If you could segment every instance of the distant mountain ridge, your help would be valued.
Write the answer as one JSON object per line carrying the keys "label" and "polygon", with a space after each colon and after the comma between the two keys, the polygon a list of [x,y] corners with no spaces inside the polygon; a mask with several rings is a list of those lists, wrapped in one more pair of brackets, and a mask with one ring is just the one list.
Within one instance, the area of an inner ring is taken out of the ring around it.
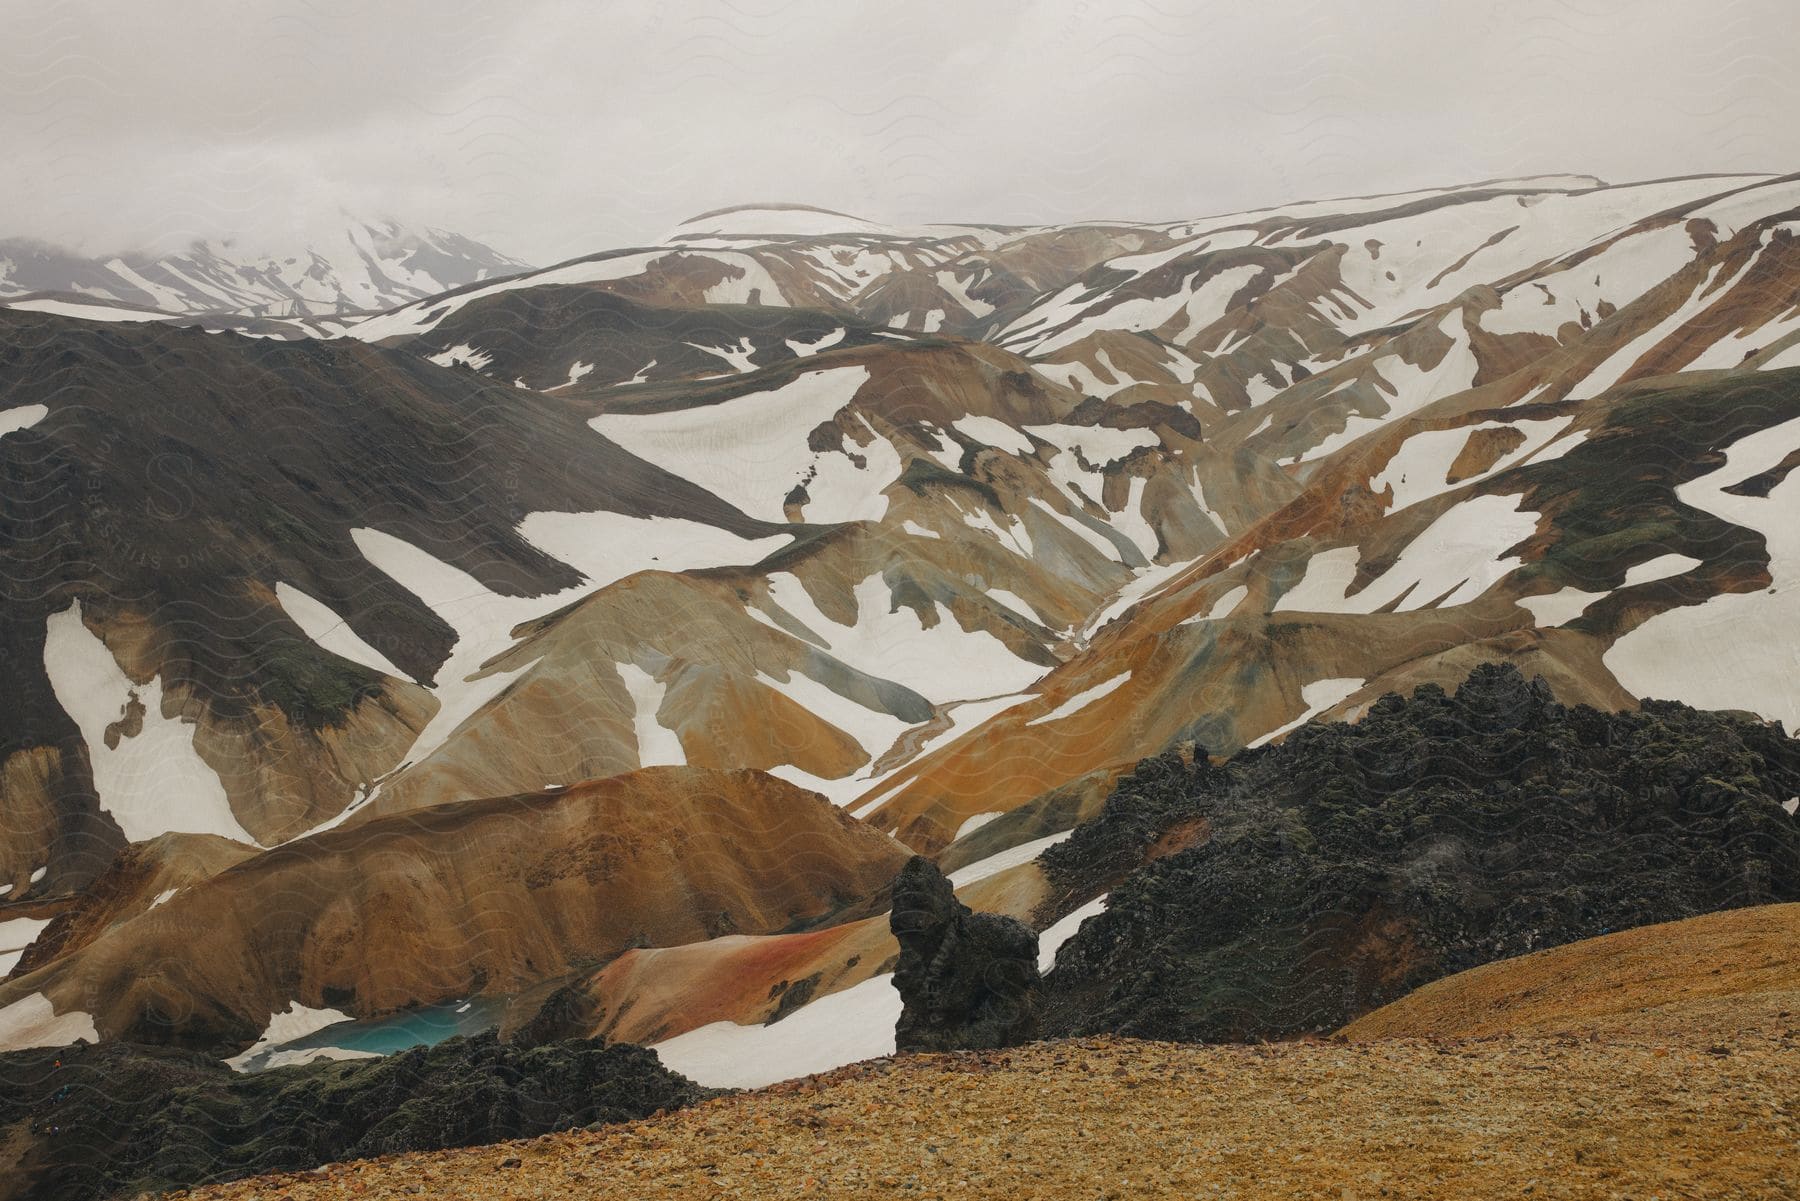
{"label": "distant mountain ridge", "polygon": [[338,235],[301,247],[255,252],[233,240],[193,242],[186,250],[159,255],[136,252],[91,257],[44,242],[22,238],[0,239],[0,303],[27,297],[78,306],[71,315],[85,315],[80,308],[118,306],[184,315],[223,314],[257,317],[318,317],[377,311],[476,282],[532,269],[529,265],[463,235],[430,228],[412,230],[393,222],[351,221]]}

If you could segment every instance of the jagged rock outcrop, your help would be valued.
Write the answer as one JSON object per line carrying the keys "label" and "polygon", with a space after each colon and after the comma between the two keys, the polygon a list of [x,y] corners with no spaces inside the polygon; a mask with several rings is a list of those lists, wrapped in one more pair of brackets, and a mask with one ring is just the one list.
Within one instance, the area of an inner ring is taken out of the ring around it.
{"label": "jagged rock outcrop", "polygon": [[894,980],[904,1004],[896,1029],[896,1046],[899,1051],[943,1051],[1015,1046],[1036,1036],[1038,1025],[1037,937],[1028,926],[1010,917],[971,911],[956,898],[952,885],[930,860],[915,855],[896,878],[890,926],[901,947]]}
{"label": "jagged rock outcrop", "polygon": [[523,1046],[538,1046],[570,1038],[582,1037],[598,1018],[595,1004],[582,987],[583,981],[577,981],[554,988],[536,1011],[511,1032],[508,1041]]}
{"label": "jagged rock outcrop", "polygon": [[489,1143],[643,1117],[715,1095],[662,1066],[652,1051],[636,1046],[576,1039],[528,1049],[504,1044],[489,1034],[414,1049],[385,1058],[304,1065],[242,1076],[203,1054],[120,1043],[40,1049],[0,1055],[0,1201],[79,1201],[312,1167],[340,1160]]}
{"label": "jagged rock outcrop", "polygon": [[1380,699],[1358,724],[1309,724],[1278,746],[1244,752],[1219,768],[1200,756],[1159,756],[1122,782],[1100,817],[1044,856],[1057,895],[1070,901],[1111,889],[1105,913],[1084,923],[1045,978],[1046,1034],[1110,1032],[1183,1039],[1234,1040],[1329,1030],[1437,978],[1492,961],[1615,931],[1724,909],[1800,898],[1800,825],[1784,804],[1800,792],[1800,744],[1772,722],[1651,700],[1638,712],[1609,713],[1557,704],[1542,681],[1527,682],[1510,665],[1478,667],[1454,696],[1433,685]]}

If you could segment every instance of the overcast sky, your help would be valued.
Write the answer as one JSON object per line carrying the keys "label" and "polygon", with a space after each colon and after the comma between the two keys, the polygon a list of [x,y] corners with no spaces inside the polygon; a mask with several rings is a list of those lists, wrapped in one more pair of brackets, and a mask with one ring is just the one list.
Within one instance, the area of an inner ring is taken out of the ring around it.
{"label": "overcast sky", "polygon": [[1797,0],[1310,0],[951,0],[606,3],[325,0],[285,3],[0,1],[0,233],[68,242],[91,253],[232,235],[267,251],[294,247],[347,212],[455,229],[537,263],[658,239],[685,216],[739,202],[795,200],[894,222],[980,220],[1022,223],[1105,217],[1173,220],[1301,198],[1367,193],[1525,173],[1585,172],[1616,181],[1692,172],[1800,169],[1800,25]]}

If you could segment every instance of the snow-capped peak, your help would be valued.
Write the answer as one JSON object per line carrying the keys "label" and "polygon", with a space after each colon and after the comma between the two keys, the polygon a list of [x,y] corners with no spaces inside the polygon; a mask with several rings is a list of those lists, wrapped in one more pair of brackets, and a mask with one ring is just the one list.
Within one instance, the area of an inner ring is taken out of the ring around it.
{"label": "snow-capped peak", "polygon": [[380,310],[471,283],[529,269],[528,265],[467,237],[435,229],[409,230],[392,221],[350,220],[336,233],[306,245],[254,248],[233,240],[194,242],[182,251],[158,255],[139,253],[91,257],[27,239],[0,240],[0,298],[53,293],[177,314],[216,313],[263,317],[323,316]]}

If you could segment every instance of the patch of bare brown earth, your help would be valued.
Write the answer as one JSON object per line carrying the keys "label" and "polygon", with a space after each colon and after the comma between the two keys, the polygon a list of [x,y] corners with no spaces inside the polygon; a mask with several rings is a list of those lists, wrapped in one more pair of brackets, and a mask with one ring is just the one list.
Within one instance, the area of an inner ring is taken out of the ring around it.
{"label": "patch of bare brown earth", "polygon": [[[1107,1039],[1044,1043],[1013,1051],[876,1060],[632,1125],[462,1151],[402,1156],[176,1194],[196,1198],[584,1198],[824,1196],[998,1197],[1793,1198],[1800,1151],[1799,905],[1722,914],[1593,940],[1454,976],[1358,1023],[1337,1040],[1255,1046],[1195,1046]],[[1379,1031],[1488,1031],[1488,1037],[1366,1037]]]}

